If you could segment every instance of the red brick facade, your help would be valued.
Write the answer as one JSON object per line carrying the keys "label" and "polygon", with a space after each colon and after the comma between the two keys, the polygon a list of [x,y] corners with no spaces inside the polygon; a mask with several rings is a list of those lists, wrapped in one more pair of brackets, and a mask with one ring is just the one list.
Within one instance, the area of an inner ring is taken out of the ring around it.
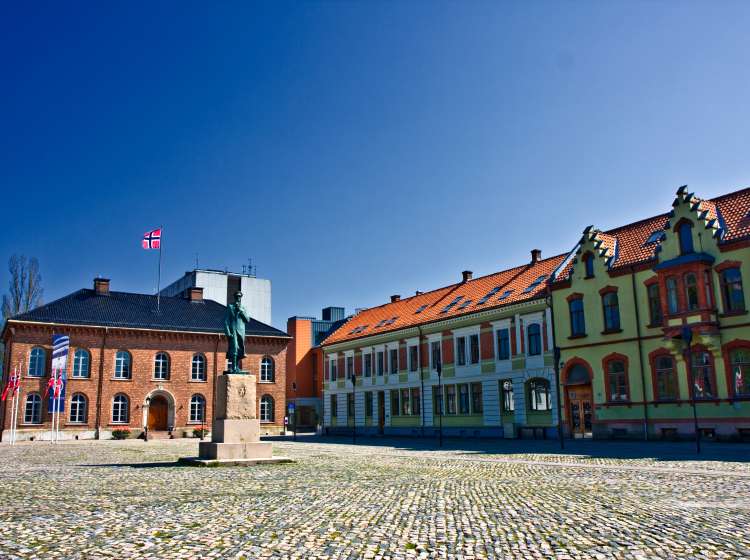
{"label": "red brick facade", "polygon": [[[65,414],[60,423],[67,436],[91,437],[99,431],[101,437],[108,437],[111,430],[128,427],[134,437],[140,434],[146,424],[148,409],[145,405],[147,397],[163,396],[168,402],[168,424],[173,427],[174,437],[192,436],[192,430],[204,423],[190,421],[190,401],[194,394],[204,396],[206,405],[205,426],[210,429],[213,407],[215,379],[226,367],[226,338],[221,334],[177,332],[173,331],[54,325],[14,322],[5,332],[6,356],[2,380],[7,381],[10,370],[24,365],[20,386],[18,423],[19,439],[50,430],[50,419],[45,398],[42,403],[41,424],[24,423],[24,405],[27,395],[34,392],[44,395],[50,372],[52,333],[70,335],[70,352],[67,365],[68,382],[65,398]],[[280,433],[284,426],[287,339],[280,337],[246,337],[246,355],[241,366],[258,377],[257,400],[267,395],[273,398],[273,421],[261,423],[261,433]],[[47,354],[43,377],[29,377],[28,372],[30,353],[34,347],[42,347]],[[81,393],[86,397],[85,423],[70,423],[70,403],[73,395]],[[127,396],[129,403],[128,422],[113,424],[113,399],[118,393]],[[127,351],[131,358],[131,379],[115,379],[115,357],[118,351]],[[73,378],[74,353],[79,349],[87,350],[90,357],[87,378]],[[154,359],[159,351],[169,356],[169,379],[154,379]],[[195,353],[205,356],[205,381],[192,380],[192,361]],[[273,382],[260,382],[260,362],[266,355],[273,360]],[[10,398],[0,409],[4,438],[10,425]]]}

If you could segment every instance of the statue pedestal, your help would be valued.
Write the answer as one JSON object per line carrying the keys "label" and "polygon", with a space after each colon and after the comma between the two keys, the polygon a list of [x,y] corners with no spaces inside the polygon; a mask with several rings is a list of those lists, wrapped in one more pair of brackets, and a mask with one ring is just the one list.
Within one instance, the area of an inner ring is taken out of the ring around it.
{"label": "statue pedestal", "polygon": [[212,427],[212,438],[210,442],[199,442],[199,458],[186,458],[179,460],[184,463],[205,466],[234,465],[249,465],[253,464],[291,462],[288,458],[273,457],[271,443],[260,441],[260,423],[256,416],[256,377],[245,372],[237,373],[224,372],[217,380],[215,406],[215,416]]}

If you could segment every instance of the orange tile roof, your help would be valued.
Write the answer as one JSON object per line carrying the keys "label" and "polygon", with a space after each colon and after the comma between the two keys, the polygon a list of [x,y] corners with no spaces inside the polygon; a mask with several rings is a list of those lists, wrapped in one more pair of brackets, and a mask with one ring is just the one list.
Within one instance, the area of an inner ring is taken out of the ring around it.
{"label": "orange tile roof", "polygon": [[[356,315],[325,339],[322,344],[325,345],[362,338],[477,312],[544,297],[546,286],[546,279],[563,261],[567,255],[558,255],[514,268],[441,288],[365,310]],[[479,302],[496,288],[495,293],[484,302]],[[530,289],[535,280],[542,280]],[[451,302],[456,302],[445,311]]]}
{"label": "orange tile roof", "polygon": [[[665,213],[604,232],[596,231],[595,235],[602,239],[602,248],[610,248],[614,239],[615,253],[611,265],[613,269],[625,267],[649,261],[655,257],[655,250],[661,241],[646,243],[652,233],[665,230],[671,213]],[[721,244],[750,236],[750,187],[711,199],[704,200],[692,195],[692,201],[698,210],[705,213],[705,220],[715,220],[723,231]],[[572,263],[568,263],[556,277],[560,280],[567,278],[572,268]]]}

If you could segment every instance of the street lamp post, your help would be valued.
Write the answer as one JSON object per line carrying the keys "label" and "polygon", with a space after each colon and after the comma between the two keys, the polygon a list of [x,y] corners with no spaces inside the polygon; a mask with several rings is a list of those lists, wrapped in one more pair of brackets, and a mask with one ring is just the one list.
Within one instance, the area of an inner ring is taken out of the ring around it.
{"label": "street lamp post", "polygon": [[352,383],[352,407],[353,429],[352,436],[353,440],[353,444],[356,444],[356,377],[353,370],[350,376],[350,380]]}
{"label": "street lamp post", "polygon": [[441,357],[438,355],[436,359],[436,369],[438,377],[438,399],[439,429],[439,447],[442,447],[443,441],[442,420],[444,401],[442,391],[441,378],[442,370]]}
{"label": "street lamp post", "polygon": [[145,418],[144,434],[144,441],[148,442],[148,417],[151,399],[151,397],[150,396],[145,399],[146,419]]}
{"label": "street lamp post", "polygon": [[696,397],[696,387],[695,370],[692,361],[692,353],[691,346],[693,335],[692,329],[688,325],[682,327],[682,337],[683,341],[686,345],[685,352],[686,366],[690,374],[688,378],[692,384],[691,391],[692,396],[691,401],[693,412],[694,428],[696,448],[696,453],[700,455],[701,451],[700,434],[698,423]]}

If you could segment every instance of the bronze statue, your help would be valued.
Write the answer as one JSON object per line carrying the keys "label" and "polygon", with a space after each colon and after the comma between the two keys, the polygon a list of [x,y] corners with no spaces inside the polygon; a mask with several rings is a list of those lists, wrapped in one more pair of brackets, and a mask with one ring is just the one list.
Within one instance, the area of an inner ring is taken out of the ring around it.
{"label": "bronze statue", "polygon": [[225,316],[224,329],[228,340],[227,357],[230,362],[228,372],[232,373],[236,373],[240,372],[240,362],[245,356],[245,347],[244,343],[245,331],[245,324],[250,319],[248,313],[241,305],[242,293],[238,291],[235,295],[235,302],[228,305]]}

